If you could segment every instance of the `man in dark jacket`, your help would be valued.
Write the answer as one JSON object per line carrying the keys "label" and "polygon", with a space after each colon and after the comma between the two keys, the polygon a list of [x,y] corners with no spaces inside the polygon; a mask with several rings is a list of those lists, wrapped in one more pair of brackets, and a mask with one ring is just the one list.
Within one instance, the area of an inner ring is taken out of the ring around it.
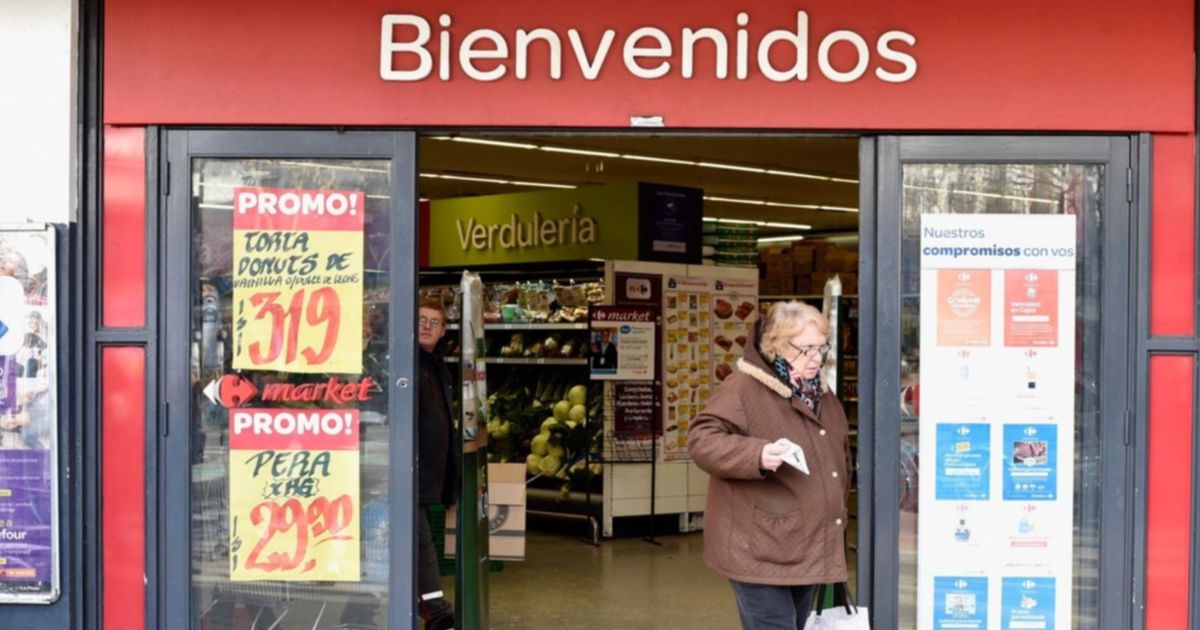
{"label": "man in dark jacket", "polygon": [[429,522],[427,506],[434,504],[454,505],[457,496],[459,481],[457,464],[458,440],[452,419],[451,404],[450,374],[437,348],[446,331],[446,311],[438,301],[424,300],[419,305],[418,333],[419,350],[418,486],[418,598],[419,610],[428,630],[443,630],[455,627],[454,609],[442,591],[439,567]]}

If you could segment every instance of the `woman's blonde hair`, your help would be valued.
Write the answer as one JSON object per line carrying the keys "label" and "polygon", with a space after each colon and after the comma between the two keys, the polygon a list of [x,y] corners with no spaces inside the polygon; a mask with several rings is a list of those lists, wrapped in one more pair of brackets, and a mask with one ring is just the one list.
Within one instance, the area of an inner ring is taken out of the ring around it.
{"label": "woman's blonde hair", "polygon": [[796,301],[775,303],[770,309],[763,323],[762,332],[759,344],[761,352],[768,361],[772,361],[787,349],[789,341],[809,327],[814,326],[823,335],[828,337],[831,330],[830,322],[819,310],[807,304]]}

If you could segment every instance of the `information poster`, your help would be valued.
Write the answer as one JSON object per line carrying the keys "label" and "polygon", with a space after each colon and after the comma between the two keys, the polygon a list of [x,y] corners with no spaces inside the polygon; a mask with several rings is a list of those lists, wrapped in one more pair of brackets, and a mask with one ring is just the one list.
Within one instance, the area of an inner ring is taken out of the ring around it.
{"label": "information poster", "polygon": [[657,310],[650,307],[594,306],[589,309],[590,351],[591,378],[595,380],[619,380],[623,381],[654,380],[656,372],[655,354],[657,341]]}
{"label": "information poster", "polygon": [[[605,385],[605,422],[612,422],[612,440],[605,440],[605,446],[609,451],[605,456],[613,461],[650,461],[655,456],[653,446],[662,429],[663,343],[662,327],[660,323],[653,342],[657,370],[652,379],[626,382],[613,381]],[[663,304],[663,276],[655,273],[614,272],[615,305],[649,309],[660,321]]]}
{"label": "information poster", "polygon": [[291,581],[360,581],[359,452],[359,411],[350,409],[236,409],[229,412],[230,579],[234,581],[278,580]]}
{"label": "information poster", "polygon": [[704,406],[710,394],[712,377],[711,352],[713,305],[712,281],[707,278],[668,276],[664,292],[665,378],[664,386],[665,408],[663,451],[665,460],[687,459],[687,435],[691,422]]}
{"label": "information poster", "polygon": [[[744,349],[755,324],[757,312],[757,281],[752,279],[719,279],[715,281],[714,302],[712,311],[713,333],[712,351],[713,373],[713,383],[719,383],[723,381],[736,370],[736,362],[744,353]],[[701,352],[708,350],[708,344],[703,345]]]}
{"label": "information poster", "polygon": [[1054,627],[1055,622],[1056,588],[1056,577],[1008,577],[1002,579],[1001,592],[1001,630],[1042,630]]}
{"label": "information poster", "polygon": [[614,384],[614,436],[621,440],[648,440],[656,428],[656,389],[651,382],[619,382]]}
{"label": "information poster", "polygon": [[989,500],[990,428],[989,424],[960,424],[938,423],[937,428],[937,457],[936,498],[940,500]]}
{"label": "information poster", "polygon": [[918,627],[968,629],[1001,628],[1069,628],[1072,613],[1074,446],[1075,384],[1075,321],[1075,308],[1077,218],[1069,215],[937,215],[922,215],[920,247],[920,453],[920,478],[933,480],[934,490],[920,492],[918,513]]}
{"label": "information poster", "polygon": [[233,282],[234,311],[233,369],[310,373],[362,373],[363,252],[364,194],[358,191],[237,188],[234,192]]}
{"label": "information poster", "polygon": [[59,598],[58,506],[57,307],[56,233],[52,228],[34,227],[0,231],[0,603],[51,603]]}

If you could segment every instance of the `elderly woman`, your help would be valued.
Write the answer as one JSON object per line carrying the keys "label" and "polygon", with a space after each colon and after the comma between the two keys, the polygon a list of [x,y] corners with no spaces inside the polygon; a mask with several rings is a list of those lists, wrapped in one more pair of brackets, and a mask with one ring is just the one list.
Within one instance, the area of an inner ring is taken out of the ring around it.
{"label": "elderly woman", "polygon": [[[816,308],[797,302],[777,303],[757,326],[735,373],[718,387],[704,410],[691,426],[688,451],[697,465],[710,474],[704,530],[704,559],[711,569],[731,581],[743,629],[803,629],[817,584],[844,582],[847,578],[844,544],[850,469],[847,420],[842,406],[823,381],[821,369],[828,354],[829,322]],[[794,445],[802,450],[808,473],[790,456]]]}

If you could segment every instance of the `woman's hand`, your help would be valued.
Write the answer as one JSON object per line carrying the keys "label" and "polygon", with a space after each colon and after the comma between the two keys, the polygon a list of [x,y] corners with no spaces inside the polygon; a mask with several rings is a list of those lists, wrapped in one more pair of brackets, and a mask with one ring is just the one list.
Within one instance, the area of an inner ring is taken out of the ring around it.
{"label": "woman's hand", "polygon": [[783,462],[783,455],[789,451],[788,447],[773,443],[768,443],[762,448],[760,459],[760,469],[775,472]]}

